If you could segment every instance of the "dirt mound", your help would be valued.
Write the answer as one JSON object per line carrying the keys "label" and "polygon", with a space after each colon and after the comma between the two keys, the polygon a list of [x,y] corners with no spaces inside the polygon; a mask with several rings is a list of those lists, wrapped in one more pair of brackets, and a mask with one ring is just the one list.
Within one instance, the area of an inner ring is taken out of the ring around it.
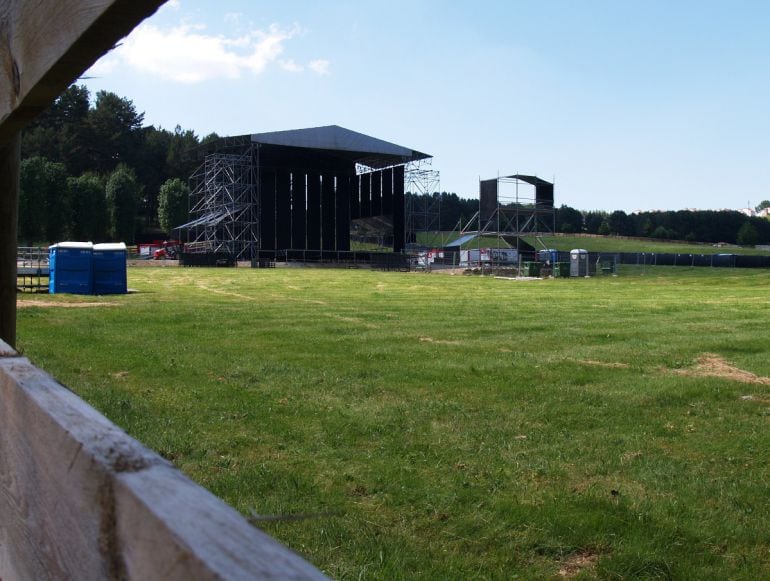
{"label": "dirt mound", "polygon": [[770,385],[770,378],[758,375],[738,368],[732,365],[725,359],[718,355],[710,353],[705,353],[696,360],[696,364],[693,368],[676,370],[673,373],[686,376],[699,377],[713,377],[752,384]]}
{"label": "dirt mound", "polygon": [[558,576],[565,578],[570,578],[576,576],[585,570],[594,568],[600,555],[590,551],[584,551],[571,555],[566,558],[558,572]]}

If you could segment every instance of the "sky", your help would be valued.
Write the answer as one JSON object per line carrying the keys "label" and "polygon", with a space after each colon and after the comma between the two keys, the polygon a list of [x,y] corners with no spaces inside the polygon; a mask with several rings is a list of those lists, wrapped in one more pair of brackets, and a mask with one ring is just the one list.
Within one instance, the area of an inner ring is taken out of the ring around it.
{"label": "sky", "polygon": [[131,99],[146,123],[172,130],[177,124],[198,134],[238,135],[335,124],[432,155],[442,189],[469,198],[478,197],[478,180],[519,173],[555,181],[555,202],[584,210],[657,210],[742,208],[770,198],[770,2],[759,0],[473,0],[349,1],[273,0],[171,0],[89,70],[81,81],[93,92],[106,89]]}

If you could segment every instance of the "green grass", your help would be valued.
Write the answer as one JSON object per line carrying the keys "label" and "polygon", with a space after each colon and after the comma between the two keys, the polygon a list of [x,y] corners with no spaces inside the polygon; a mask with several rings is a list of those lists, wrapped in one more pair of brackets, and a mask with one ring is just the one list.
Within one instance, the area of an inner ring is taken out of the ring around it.
{"label": "green grass", "polygon": [[[743,370],[770,377],[769,271],[730,269],[648,269],[645,275],[523,282],[479,277],[306,269],[130,269],[130,295],[98,298],[115,306],[19,309],[19,348],[121,426],[246,515],[312,515],[307,519],[264,522],[261,526],[334,577],[386,579],[549,578],[581,555],[584,559],[583,578],[757,579],[770,577],[770,461],[770,385],[676,373],[692,369],[700,355],[713,352]],[[90,303],[94,297],[34,296],[27,299]]]}

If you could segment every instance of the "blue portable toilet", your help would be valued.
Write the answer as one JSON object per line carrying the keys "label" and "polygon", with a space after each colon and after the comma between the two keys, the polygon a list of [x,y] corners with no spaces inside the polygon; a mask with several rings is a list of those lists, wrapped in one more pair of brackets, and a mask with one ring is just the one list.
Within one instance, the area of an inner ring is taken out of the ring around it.
{"label": "blue portable toilet", "polygon": [[84,294],[92,294],[93,284],[92,266],[93,244],[89,242],[63,242],[49,246],[49,290],[51,294],[61,293]]}
{"label": "blue portable toilet", "polygon": [[558,250],[552,249],[542,249],[538,251],[538,260],[541,262],[547,262],[553,264],[559,262],[559,255]]}
{"label": "blue portable toilet", "polygon": [[122,243],[104,243],[93,245],[93,294],[127,294],[127,258],[126,245]]}

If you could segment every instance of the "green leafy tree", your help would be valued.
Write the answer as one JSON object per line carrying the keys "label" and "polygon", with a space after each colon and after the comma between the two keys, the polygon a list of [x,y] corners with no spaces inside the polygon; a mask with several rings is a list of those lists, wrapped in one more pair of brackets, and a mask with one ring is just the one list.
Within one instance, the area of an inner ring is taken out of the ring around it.
{"label": "green leafy tree", "polygon": [[759,235],[757,230],[751,222],[745,222],[740,228],[737,233],[736,240],[737,244],[744,246],[753,246],[759,243]]}
{"label": "green leafy tree", "polygon": [[84,86],[72,85],[62,93],[50,107],[36,119],[34,123],[23,132],[22,147],[22,158],[41,156],[66,165],[68,174],[77,175],[83,172],[88,163],[88,151],[90,147],[90,140],[87,120],[89,112],[89,90]]}
{"label": "green leafy tree", "polygon": [[107,237],[109,221],[104,181],[92,173],[87,173],[75,178],[69,178],[67,184],[73,217],[70,232],[71,237],[75,240],[104,241]]}
{"label": "green leafy tree", "polygon": [[756,206],[755,211],[759,212],[764,209],[766,208],[770,208],[770,200],[763,200]]}
{"label": "green leafy tree", "polygon": [[204,145],[210,143],[219,139],[220,137],[216,132],[212,132],[201,139],[201,144]]}
{"label": "green leafy tree", "polygon": [[634,234],[635,229],[633,220],[623,211],[618,210],[611,213],[607,219],[607,221],[610,231],[615,234],[625,236],[630,236]]}
{"label": "green leafy tree", "polygon": [[169,178],[177,177],[184,179],[188,178],[195,169],[198,164],[194,157],[190,155],[190,151],[199,145],[199,139],[194,132],[190,130],[183,130],[178,124],[175,128],[169,144],[166,162]]}
{"label": "green leafy tree", "polygon": [[43,241],[55,242],[61,240],[66,231],[69,223],[70,209],[66,186],[67,174],[63,164],[53,162],[45,158],[36,156],[25,160],[21,163],[20,175],[19,216],[18,222],[19,239],[30,244]]}
{"label": "green leafy tree", "polygon": [[167,181],[161,186],[158,198],[158,220],[162,229],[169,233],[173,228],[187,222],[188,214],[188,199],[190,191],[186,184],[178,178],[174,178]]}
{"label": "green leafy tree", "polygon": [[606,217],[606,213],[598,211],[590,211],[584,213],[584,223],[586,232],[593,234],[598,234],[600,228]]}
{"label": "green leafy tree", "polygon": [[662,225],[655,228],[651,234],[651,238],[662,239],[669,239],[670,235],[669,231]]}
{"label": "green leafy tree", "polygon": [[106,185],[106,195],[110,227],[110,236],[115,240],[131,244],[135,241],[136,222],[140,189],[134,171],[125,164],[120,164],[110,175]]}
{"label": "green leafy tree", "polygon": [[637,224],[637,235],[644,237],[649,237],[653,229],[652,222],[648,216],[638,217]]}
{"label": "green leafy tree", "polygon": [[566,233],[578,233],[582,231],[583,227],[583,216],[580,211],[565,205],[561,205],[556,211],[556,231]]}
{"label": "green leafy tree", "polygon": [[89,111],[88,124],[92,142],[89,153],[90,161],[90,169],[99,173],[106,173],[112,171],[120,163],[134,164],[139,156],[142,134],[141,130],[144,114],[137,112],[131,100],[106,91],[99,91],[96,95],[95,106]]}
{"label": "green leafy tree", "polygon": [[[158,194],[162,184],[170,178],[166,160],[168,155],[172,138],[171,132],[153,127],[145,127],[142,131],[142,138],[143,142],[136,164],[137,178],[143,186],[144,195],[141,201],[140,212],[145,217],[145,223],[149,225],[157,223],[158,207]],[[172,176],[188,178],[188,176]]]}
{"label": "green leafy tree", "polygon": [[612,232],[611,231],[607,218],[603,220],[598,229],[597,233],[601,235],[608,235]]}
{"label": "green leafy tree", "polygon": [[80,175],[88,169],[88,152],[91,146],[91,132],[87,121],[90,109],[90,95],[87,87],[73,85],[62,94],[55,104],[62,119],[62,122],[58,137],[59,159],[65,164],[70,175]]}
{"label": "green leafy tree", "polygon": [[[172,178],[188,179],[198,164],[198,159],[189,153],[201,144],[195,132],[177,127],[172,131],[151,127],[143,127],[143,113],[138,112],[130,99],[105,91],[97,92],[93,101],[86,86],[72,85],[22,133],[22,158],[43,157],[53,162],[64,163],[68,176],[78,176],[92,172],[104,180],[121,162],[133,168],[139,188],[138,215],[142,217],[144,227],[157,226],[158,206],[158,194],[163,183]],[[207,143],[216,140],[218,136],[212,133],[203,138]],[[21,231],[35,230],[33,223],[22,225]],[[27,222],[45,216],[40,212],[36,216],[26,216]],[[30,198],[38,213],[41,204]],[[45,228],[41,226],[36,236],[42,237]],[[88,231],[89,227],[84,226],[81,232]]]}

